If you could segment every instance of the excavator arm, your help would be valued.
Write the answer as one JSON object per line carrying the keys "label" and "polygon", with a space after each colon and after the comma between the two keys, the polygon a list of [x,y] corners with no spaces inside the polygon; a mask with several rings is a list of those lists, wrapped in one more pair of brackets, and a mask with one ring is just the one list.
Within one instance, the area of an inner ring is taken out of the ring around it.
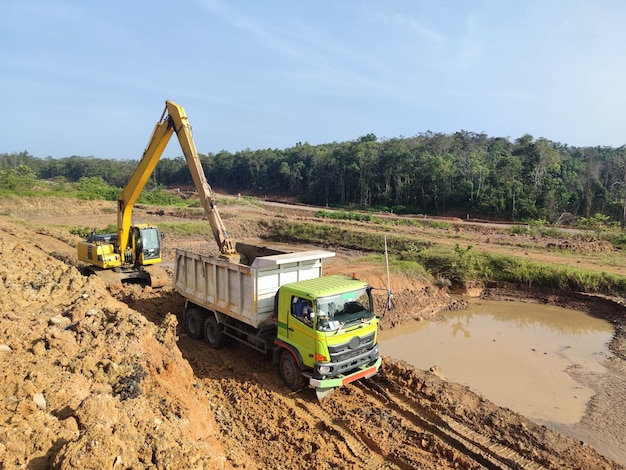
{"label": "excavator arm", "polygon": [[182,150],[185,157],[195,186],[197,190],[217,244],[223,257],[231,259],[238,259],[238,255],[233,242],[228,235],[226,228],[216,207],[215,202],[211,195],[212,191],[205,177],[195,145],[193,140],[190,126],[185,111],[183,107],[171,101],[166,101],[166,108],[171,122],[177,135]]}
{"label": "excavator arm", "polygon": [[171,101],[166,101],[166,106],[160,119],[157,123],[139,164],[118,199],[117,240],[119,252],[124,263],[128,247],[129,236],[132,225],[132,210],[138,198],[155,168],[173,133],[176,133],[197,191],[200,197],[218,247],[223,257],[235,260],[238,256],[233,243],[228,234],[211,195],[211,189],[207,181],[201,166],[200,161],[191,133],[191,127],[183,107]]}

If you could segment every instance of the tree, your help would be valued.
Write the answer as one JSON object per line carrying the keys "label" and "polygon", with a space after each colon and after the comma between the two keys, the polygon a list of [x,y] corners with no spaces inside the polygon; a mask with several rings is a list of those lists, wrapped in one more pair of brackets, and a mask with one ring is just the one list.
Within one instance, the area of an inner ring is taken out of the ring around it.
{"label": "tree", "polygon": [[32,189],[36,181],[36,174],[31,168],[23,164],[13,168],[6,168],[0,169],[0,189],[1,189],[19,192]]}
{"label": "tree", "polygon": [[620,171],[615,171],[615,180],[611,185],[611,189],[614,189],[615,195],[616,193],[615,199],[617,202],[620,198],[620,193],[623,193],[623,199],[621,219],[620,220],[622,227],[626,226],[626,146],[621,146],[614,155],[612,162],[615,167]]}

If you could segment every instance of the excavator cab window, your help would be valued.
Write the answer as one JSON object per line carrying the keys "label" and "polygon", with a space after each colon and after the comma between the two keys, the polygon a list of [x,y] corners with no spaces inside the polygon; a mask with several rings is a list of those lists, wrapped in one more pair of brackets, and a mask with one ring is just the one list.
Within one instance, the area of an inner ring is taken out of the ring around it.
{"label": "excavator cab window", "polygon": [[151,227],[151,228],[140,229],[140,236],[137,241],[138,245],[138,250],[142,252],[144,259],[150,259],[155,258],[160,256],[160,238],[158,229]]}

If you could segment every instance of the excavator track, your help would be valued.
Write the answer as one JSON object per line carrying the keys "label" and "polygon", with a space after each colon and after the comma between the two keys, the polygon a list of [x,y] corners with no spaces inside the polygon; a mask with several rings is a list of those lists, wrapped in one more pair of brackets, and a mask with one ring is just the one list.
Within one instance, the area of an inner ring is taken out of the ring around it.
{"label": "excavator track", "polygon": [[388,387],[384,387],[374,378],[360,381],[354,385],[368,394],[375,394],[384,404],[413,425],[430,433],[446,444],[472,459],[482,467],[490,469],[513,469],[536,470],[546,469],[546,467],[523,456],[513,449],[499,443],[494,443],[487,437],[482,435],[448,416],[436,413],[430,409],[410,399]]}

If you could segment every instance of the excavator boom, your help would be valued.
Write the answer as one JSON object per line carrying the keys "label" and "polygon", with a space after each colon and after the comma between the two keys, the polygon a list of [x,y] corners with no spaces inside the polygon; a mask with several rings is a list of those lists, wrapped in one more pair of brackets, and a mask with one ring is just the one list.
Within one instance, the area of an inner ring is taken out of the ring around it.
{"label": "excavator boom", "polygon": [[168,100],[161,118],[157,123],[139,164],[118,199],[118,220],[117,225],[118,235],[117,239],[119,251],[123,260],[128,247],[129,235],[132,225],[132,210],[138,198],[155,168],[173,133],[176,133],[197,191],[211,227],[214,238],[223,257],[235,260],[238,256],[233,242],[230,238],[212,197],[212,191],[205,177],[193,139],[191,129],[184,108],[172,101]]}

